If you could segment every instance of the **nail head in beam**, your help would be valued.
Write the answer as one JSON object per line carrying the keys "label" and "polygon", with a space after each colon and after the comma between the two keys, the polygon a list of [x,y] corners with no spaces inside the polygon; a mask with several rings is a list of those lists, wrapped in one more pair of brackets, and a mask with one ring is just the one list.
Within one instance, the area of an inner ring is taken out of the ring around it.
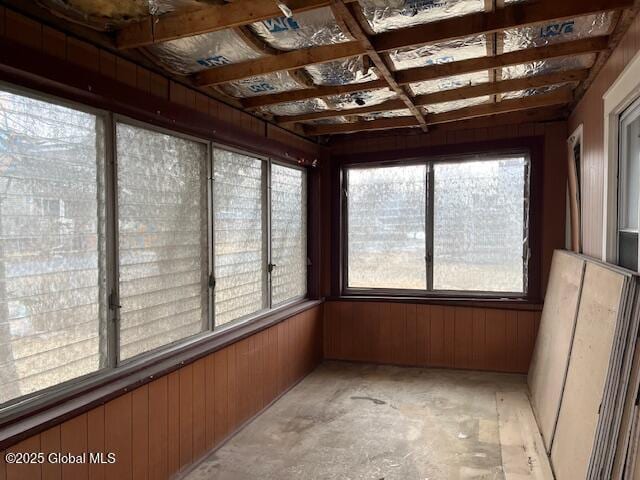
{"label": "nail head in beam", "polygon": [[399,84],[407,84],[436,79],[450,76],[515,65],[544,59],[566,57],[602,51],[608,48],[609,36],[601,36],[539,47],[530,48],[502,54],[491,57],[482,57],[447,63],[409,69],[396,72],[396,78]]}
{"label": "nail head in beam", "polygon": [[240,63],[217,67],[202,71],[192,76],[195,85],[200,86],[216,85],[244,79],[260,75],[299,68],[312,64],[324,63],[364,54],[364,49],[359,42],[353,41],[338,44],[326,45],[291,51],[278,55],[260,58]]}
{"label": "nail head in beam", "polygon": [[607,11],[618,10],[631,7],[635,0],[539,0],[534,2],[511,5],[493,12],[481,12],[429,23],[407,28],[381,33],[372,38],[372,43],[375,49],[380,52],[419,45],[440,42],[458,38],[500,31],[511,28],[525,26],[541,22],[563,19]]}
{"label": "nail head in beam", "polygon": [[[244,25],[283,15],[275,0],[237,0],[231,3],[211,6],[195,10],[171,12],[155,17],[150,16],[139,22],[128,24],[116,32],[116,41],[118,48],[124,49],[144,46],[152,44]],[[331,0],[288,0],[287,5],[293,12],[297,13],[327,6],[331,4]]]}

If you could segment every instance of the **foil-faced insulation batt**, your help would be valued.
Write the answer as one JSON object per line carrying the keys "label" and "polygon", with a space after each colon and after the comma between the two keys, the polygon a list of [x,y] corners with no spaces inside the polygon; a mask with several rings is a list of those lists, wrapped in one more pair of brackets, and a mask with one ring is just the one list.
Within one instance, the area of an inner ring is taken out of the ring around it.
{"label": "foil-faced insulation batt", "polygon": [[367,121],[370,121],[387,118],[408,117],[413,117],[412,112],[408,109],[402,109],[398,110],[393,110],[380,112],[376,112],[367,114],[359,115],[359,117]]}
{"label": "foil-faced insulation batt", "polygon": [[482,70],[484,71],[475,72],[447,77],[410,84],[410,88],[413,95],[419,95],[435,93],[435,92],[472,86],[489,82],[489,74],[487,70]]}
{"label": "foil-faced insulation batt", "polygon": [[[266,43],[272,47],[281,50],[294,50],[323,45],[339,44],[350,40],[337,24],[332,12],[328,7],[296,14],[292,17],[278,17],[251,24],[251,29]],[[373,70],[365,66],[361,56],[304,67],[316,85],[340,85],[370,81],[378,78]]]}
{"label": "foil-faced insulation batt", "polygon": [[274,93],[278,93],[304,88],[287,72],[276,72],[268,74],[257,76],[221,85],[221,89],[227,94],[236,97],[244,98]]}
{"label": "foil-faced insulation batt", "polygon": [[299,101],[284,103],[260,108],[263,112],[278,116],[288,116],[312,113],[329,110],[330,106],[322,99],[308,99]]}
{"label": "foil-faced insulation batt", "polygon": [[479,58],[487,55],[487,37],[483,35],[469,37],[456,39],[436,44],[428,44],[417,47],[407,48],[393,51],[389,54],[395,70],[401,70],[437,64],[441,64],[473,58]]}
{"label": "foil-faced insulation batt", "polygon": [[569,86],[568,82],[563,84],[559,84],[533,88],[510,92],[507,92],[501,95],[502,100],[514,99],[549,93],[554,91],[561,87]]}
{"label": "foil-faced insulation batt", "polygon": [[468,107],[489,103],[493,100],[491,96],[481,96],[477,97],[464,99],[446,102],[431,104],[425,107],[424,107],[427,112],[432,114],[443,113]]}
{"label": "foil-faced insulation batt", "polygon": [[502,68],[501,73],[501,78],[506,79],[521,78],[550,73],[578,69],[583,69],[590,68],[594,63],[596,59],[596,54],[583,54],[583,55],[561,58],[556,58],[520,64]]}
{"label": "foil-faced insulation batt", "polygon": [[147,50],[162,63],[175,72],[185,75],[207,69],[259,58],[264,55],[246,44],[240,36],[230,29],[182,38],[149,46]]}
{"label": "foil-faced insulation batt", "polygon": [[326,98],[327,103],[335,110],[346,110],[355,108],[359,108],[364,106],[377,105],[385,101],[393,99],[397,97],[396,93],[388,88],[381,89],[330,96]]}
{"label": "foil-faced insulation batt", "polygon": [[609,34],[613,25],[613,18],[611,13],[603,13],[601,14],[589,15],[575,18],[537,24],[524,27],[505,30],[503,36],[504,51],[507,52],[541,46]]}
{"label": "foil-faced insulation batt", "polygon": [[364,15],[375,33],[413,26],[482,11],[484,10],[484,0],[359,0]]}

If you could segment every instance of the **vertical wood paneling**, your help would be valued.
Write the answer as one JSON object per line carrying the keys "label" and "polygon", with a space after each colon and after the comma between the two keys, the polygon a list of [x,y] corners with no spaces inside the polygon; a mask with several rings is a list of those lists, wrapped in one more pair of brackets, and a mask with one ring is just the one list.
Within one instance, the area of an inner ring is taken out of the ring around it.
{"label": "vertical wood paneling", "polygon": [[[100,405],[87,413],[87,443],[89,452],[101,453],[106,459],[105,438],[105,407]],[[93,463],[88,466],[89,472],[89,480],[106,480],[105,467],[103,463]]]}
{"label": "vertical wood paneling", "polygon": [[[533,349],[541,312],[480,308],[376,302],[326,302],[325,312],[331,317],[325,317],[324,334],[330,337],[337,337],[344,332],[342,315],[345,311],[352,326],[350,330],[365,344],[351,343],[351,349],[344,349],[350,343],[343,343],[339,351],[325,351],[325,358],[350,360],[389,364],[485,370],[527,373]],[[351,303],[351,307],[334,307],[332,303]],[[380,320],[380,330],[376,332],[376,319]],[[331,347],[332,342],[325,342],[325,347]]]}
{"label": "vertical wood paneling", "polygon": [[132,475],[135,480],[149,480],[149,421],[150,417],[149,406],[149,386],[145,385],[132,391],[132,444],[133,448],[132,459]]}
{"label": "vertical wood paneling", "polygon": [[197,361],[193,365],[193,458],[197,459],[205,452],[206,446],[206,413],[207,409],[206,394],[206,380],[205,373],[206,357]]}
{"label": "vertical wood paneling", "polygon": [[[46,457],[49,453],[61,452],[61,438],[60,427],[59,425],[45,431],[40,434],[41,442],[41,450]],[[42,466],[42,480],[62,480],[62,464],[46,462]]]}
{"label": "vertical wood paneling", "polygon": [[105,451],[114,453],[116,457],[116,463],[106,465],[106,477],[109,479],[128,480],[132,480],[132,397],[130,392],[109,402],[105,406]]}
{"label": "vertical wood paneling", "polygon": [[[87,414],[83,414],[62,424],[60,430],[60,442],[61,452],[76,455],[80,455],[84,452],[88,452],[88,443]],[[79,463],[68,463],[62,465],[62,480],[88,480],[88,463],[81,462]]]}
{"label": "vertical wood paneling", "polygon": [[167,480],[169,471],[168,466],[168,379],[166,376],[153,381],[149,385],[149,480]]}
{"label": "vertical wood paneling", "polygon": [[241,424],[257,413],[295,382],[311,371],[321,359],[322,315],[320,306],[302,313],[205,357],[76,417],[13,446],[8,450],[18,452],[66,452],[77,454],[88,452],[114,452],[117,461],[113,464],[85,464],[6,465],[0,461],[0,480],[167,480],[226,438]]}

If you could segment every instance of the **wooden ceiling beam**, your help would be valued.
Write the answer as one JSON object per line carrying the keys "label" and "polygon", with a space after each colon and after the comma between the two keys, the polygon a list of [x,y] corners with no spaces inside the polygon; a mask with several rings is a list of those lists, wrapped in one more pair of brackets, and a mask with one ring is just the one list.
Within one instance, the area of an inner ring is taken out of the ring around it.
{"label": "wooden ceiling beam", "polygon": [[578,82],[586,79],[589,73],[589,69],[581,69],[562,72],[558,72],[530,77],[519,78],[504,80],[492,83],[486,83],[447,90],[439,91],[430,94],[418,95],[414,99],[415,104],[421,106],[470,98],[488,95],[493,95],[515,91],[561,84]]}
{"label": "wooden ceiling beam", "polygon": [[376,105],[372,105],[363,107],[341,110],[330,110],[290,116],[276,116],[275,121],[280,124],[288,124],[306,121],[337,117],[342,116],[350,116],[387,111],[399,110],[407,108],[404,102],[398,99],[396,100],[389,100]]}
{"label": "wooden ceiling beam", "polygon": [[[491,103],[469,107],[442,113],[427,115],[426,119],[429,126],[468,120],[475,118],[522,111],[539,109],[568,104],[573,100],[573,92],[568,87],[546,94],[507,100],[497,103]],[[410,127],[419,125],[414,117],[404,116],[378,120],[326,125],[305,125],[304,132],[309,135],[325,135],[351,133],[363,131]]]}
{"label": "wooden ceiling beam", "polygon": [[324,98],[332,96],[352,93],[382,88],[387,86],[387,82],[383,79],[379,79],[368,82],[335,86],[320,86],[316,88],[312,88],[281,93],[257,96],[243,99],[242,103],[245,109],[251,109],[284,103],[299,101],[315,98]]}
{"label": "wooden ceiling beam", "polygon": [[343,134],[363,131],[382,130],[410,127],[419,127],[420,125],[417,119],[413,116],[402,116],[404,117],[387,118],[370,121],[363,121],[330,125],[306,125],[304,128],[305,134],[315,136],[334,134]]}
{"label": "wooden ceiling beam", "polygon": [[381,33],[372,38],[372,43],[376,51],[383,52],[413,46],[440,42],[458,38],[501,31],[507,29],[555,20],[559,20],[608,11],[630,8],[635,0],[539,0],[534,2],[519,3],[491,12],[481,12],[419,25],[412,27]]}
{"label": "wooden ceiling beam", "polygon": [[[237,0],[233,2],[194,10],[173,12],[157,16],[150,16],[139,22],[128,24],[116,32],[116,45],[121,49],[140,47],[152,44],[240,26],[276,17],[283,16],[282,12],[274,0]],[[328,6],[332,3],[331,0],[289,0],[285,2],[292,12],[296,13]]]}
{"label": "wooden ceiling beam", "polygon": [[413,102],[402,87],[397,83],[393,73],[379,53],[374,49],[368,36],[361,22],[367,20],[359,20],[361,16],[359,16],[357,9],[361,8],[353,3],[350,10],[342,1],[337,1],[330,6],[335,17],[341,19],[349,30],[355,39],[359,41],[365,49],[367,55],[375,66],[379,75],[387,82],[390,89],[394,91],[404,106],[415,116],[421,127],[426,132],[427,126],[422,111],[413,104]]}
{"label": "wooden ceiling beam", "polygon": [[[466,99],[481,96],[497,94],[566,83],[572,83],[584,80],[589,74],[589,69],[583,69],[564,72],[556,72],[544,75],[499,81],[494,83],[487,83],[441,91],[414,97],[413,101],[416,106],[426,106],[439,103]],[[276,122],[283,125],[299,122],[345,116],[351,116],[385,111],[406,109],[406,105],[398,100],[391,100],[375,105],[351,109],[335,110],[329,110],[298,115],[274,117]]]}
{"label": "wooden ceiling beam", "polygon": [[546,59],[575,56],[582,54],[599,52],[607,49],[609,37],[601,36],[556,44],[519,50],[490,57],[482,57],[403,70],[396,72],[396,79],[401,85],[436,79],[450,76],[515,65]]}
{"label": "wooden ceiling beam", "polygon": [[286,52],[278,55],[269,56],[239,63],[205,70],[195,74],[191,78],[196,86],[211,86],[276,72],[300,68],[310,64],[319,64],[363,54],[365,51],[359,41],[352,41],[337,44],[325,45]]}
{"label": "wooden ceiling beam", "polygon": [[429,124],[439,124],[498,114],[531,109],[568,104],[573,100],[573,92],[571,88],[562,88],[550,93],[506,100],[496,103],[491,103],[473,106],[442,113],[428,115],[427,120]]}

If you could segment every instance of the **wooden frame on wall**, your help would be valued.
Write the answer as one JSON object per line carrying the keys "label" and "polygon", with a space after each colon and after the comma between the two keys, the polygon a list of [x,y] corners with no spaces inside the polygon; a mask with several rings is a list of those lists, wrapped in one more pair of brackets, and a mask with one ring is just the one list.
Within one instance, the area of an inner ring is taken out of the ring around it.
{"label": "wooden frame on wall", "polygon": [[[580,176],[581,169],[579,163],[583,158],[583,126],[581,123],[576,129],[569,138],[567,142],[568,149],[567,153],[568,169],[568,194],[570,222],[570,242],[571,250],[577,253],[582,252],[581,205],[581,180]],[[579,150],[578,162],[577,163],[575,152],[577,146]]]}

